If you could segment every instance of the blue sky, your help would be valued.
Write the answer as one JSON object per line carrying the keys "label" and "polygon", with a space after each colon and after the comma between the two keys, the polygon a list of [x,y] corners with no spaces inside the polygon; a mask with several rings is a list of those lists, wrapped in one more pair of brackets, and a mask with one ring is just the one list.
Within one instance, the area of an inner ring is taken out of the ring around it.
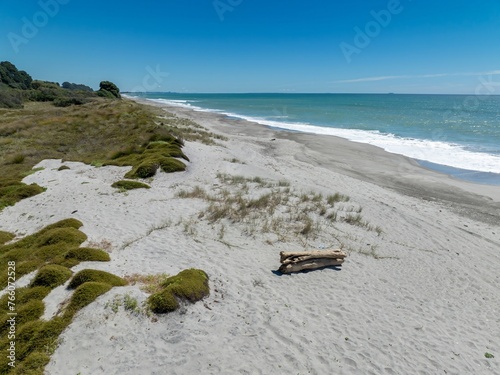
{"label": "blue sky", "polygon": [[86,0],[3,0],[0,4],[0,60],[10,61],[36,78],[50,81],[83,83],[96,88],[101,80],[112,80],[123,90],[197,92],[338,92],[455,93],[470,94],[481,88],[482,82],[497,82],[495,94],[500,94],[500,3],[496,0],[468,1],[384,0],[337,2],[333,1],[217,0],[106,1]]}

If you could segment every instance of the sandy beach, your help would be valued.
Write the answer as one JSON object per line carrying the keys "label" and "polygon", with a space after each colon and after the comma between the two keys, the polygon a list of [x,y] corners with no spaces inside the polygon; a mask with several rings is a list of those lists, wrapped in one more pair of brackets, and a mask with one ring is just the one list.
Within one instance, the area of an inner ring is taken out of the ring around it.
{"label": "sandy beach", "polygon": [[[215,114],[146,102],[178,116],[189,118],[211,131],[226,137],[215,145],[187,142],[183,150],[190,160],[184,173],[158,174],[149,182],[152,188],[121,193],[110,186],[131,168],[125,167],[93,167],[82,163],[45,160],[36,166],[45,168],[23,179],[47,188],[45,192],[0,211],[0,230],[15,232],[19,236],[30,234],[55,221],[73,217],[85,223],[81,229],[89,238],[86,244],[109,245],[111,263],[85,262],[73,268],[73,272],[86,268],[102,269],[121,276],[167,273],[173,275],[186,268],[200,268],[209,275],[211,295],[204,300],[167,315],[149,316],[142,313],[109,308],[115,298],[128,294],[142,303],[149,296],[136,285],[116,287],[79,312],[64,334],[46,370],[47,375],[232,374],[500,374],[500,187],[464,182],[420,167],[414,160],[371,146],[333,137],[273,130],[264,126]],[[197,187],[221,196],[280,194],[286,197],[273,213],[261,210],[242,220],[210,220],[206,213],[210,203],[201,198],[180,198],[180,192],[190,192]],[[341,248],[349,254],[343,266],[289,275],[277,274],[280,251]],[[62,285],[45,297],[45,318],[51,318],[70,294]],[[289,219],[307,207],[312,207],[310,234]],[[337,193],[350,198],[326,207],[327,196]],[[32,274],[21,279],[20,286],[28,283]],[[235,182],[234,176],[241,176],[244,183]],[[63,163],[71,169],[57,171]],[[495,358],[485,359],[485,353],[493,353]]]}

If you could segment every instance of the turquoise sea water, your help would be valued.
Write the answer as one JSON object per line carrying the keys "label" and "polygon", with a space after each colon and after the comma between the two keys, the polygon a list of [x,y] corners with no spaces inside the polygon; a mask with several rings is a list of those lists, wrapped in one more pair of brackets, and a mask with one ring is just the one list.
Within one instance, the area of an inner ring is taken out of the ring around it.
{"label": "turquoise sea water", "polygon": [[390,152],[406,155],[422,162],[424,166],[463,178],[482,183],[500,184],[500,96],[423,95],[375,94],[199,94],[149,93],[135,95],[172,105],[187,107],[197,110],[215,112],[249,120],[277,128],[343,137],[350,140],[379,146]]}

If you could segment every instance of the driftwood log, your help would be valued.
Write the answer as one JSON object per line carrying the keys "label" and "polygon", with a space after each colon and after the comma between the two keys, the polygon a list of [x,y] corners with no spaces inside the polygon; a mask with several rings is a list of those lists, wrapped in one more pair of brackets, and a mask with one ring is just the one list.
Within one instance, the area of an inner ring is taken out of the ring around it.
{"label": "driftwood log", "polygon": [[329,266],[338,266],[342,264],[347,254],[340,250],[327,250],[323,251],[292,252],[280,252],[280,260],[282,264],[278,271],[285,273],[297,272],[305,270],[312,270]]}

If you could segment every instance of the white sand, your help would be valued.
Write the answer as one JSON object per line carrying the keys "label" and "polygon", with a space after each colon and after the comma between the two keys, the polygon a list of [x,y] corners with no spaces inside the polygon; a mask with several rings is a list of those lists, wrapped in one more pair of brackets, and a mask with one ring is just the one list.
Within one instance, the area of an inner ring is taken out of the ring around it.
{"label": "white sand", "polygon": [[[95,168],[79,163],[64,163],[72,169],[58,172],[61,161],[45,160],[39,166],[46,168],[24,179],[47,187],[47,191],[0,212],[0,230],[15,231],[19,236],[31,233],[48,224],[69,217],[80,219],[90,242],[109,241],[112,245],[110,263],[82,263],[73,269],[97,268],[123,276],[132,274],[175,273],[190,267],[205,269],[210,278],[211,296],[172,314],[154,318],[120,309],[115,314],[109,306],[115,296],[129,294],[142,302],[148,297],[136,285],[113,289],[80,312],[62,336],[62,341],[45,371],[49,375],[222,374],[500,374],[500,189],[460,182],[417,167],[411,160],[370,147],[333,138],[279,132],[210,114],[171,109],[184,116],[196,118],[199,123],[230,138],[216,147],[187,142],[184,152],[191,158],[187,172],[155,176],[151,189],[120,193],[109,186],[129,169],[113,167]],[[345,193],[352,201],[341,205],[341,215],[361,207],[363,219],[384,230],[380,236],[374,231],[340,222],[324,228],[319,238],[306,240],[292,233],[281,243],[271,234],[247,234],[249,225],[225,223],[224,237],[220,237],[220,223],[213,226],[197,216],[208,204],[200,200],[175,198],[175,192],[200,185],[213,192],[222,184],[215,178],[218,172],[234,175],[257,176],[273,181],[288,180],[296,192]],[[279,251],[334,246],[344,244],[350,255],[341,270],[327,269],[282,277],[272,272],[279,267]],[[46,318],[52,316],[69,293],[61,286],[46,297]],[[485,359],[485,352],[494,353],[495,359]],[[228,162],[234,158],[246,164]]]}

